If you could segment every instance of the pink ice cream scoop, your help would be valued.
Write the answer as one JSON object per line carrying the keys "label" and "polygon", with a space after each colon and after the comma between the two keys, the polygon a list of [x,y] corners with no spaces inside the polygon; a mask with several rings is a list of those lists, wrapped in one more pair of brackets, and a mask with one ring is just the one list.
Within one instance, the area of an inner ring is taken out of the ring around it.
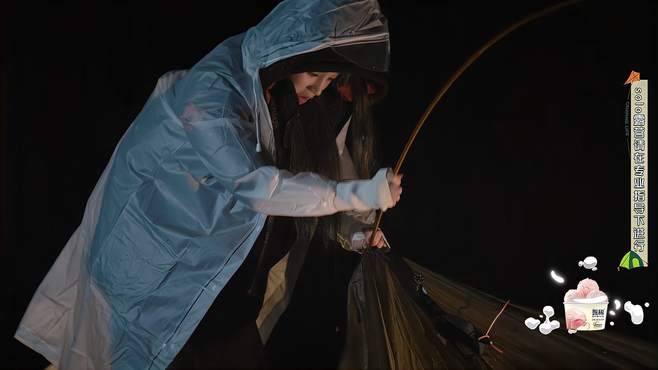
{"label": "pink ice cream scoop", "polygon": [[583,297],[587,297],[591,293],[595,292],[599,292],[599,288],[598,284],[594,280],[587,278],[582,280],[578,283],[577,289]]}
{"label": "pink ice cream scoop", "polygon": [[592,279],[587,278],[580,281],[577,286],[577,289],[572,289],[568,290],[564,297],[564,302],[572,302],[576,299],[595,298],[605,296],[605,293],[599,290],[598,284]]}
{"label": "pink ice cream scoop", "polygon": [[564,297],[564,302],[569,302],[575,299],[578,299],[585,298],[587,297],[581,293],[583,292],[575,289],[571,289],[569,290],[568,290]]}
{"label": "pink ice cream scoop", "polygon": [[586,314],[576,308],[571,308],[566,311],[566,325],[567,329],[572,330],[576,330],[581,327],[587,324]]}

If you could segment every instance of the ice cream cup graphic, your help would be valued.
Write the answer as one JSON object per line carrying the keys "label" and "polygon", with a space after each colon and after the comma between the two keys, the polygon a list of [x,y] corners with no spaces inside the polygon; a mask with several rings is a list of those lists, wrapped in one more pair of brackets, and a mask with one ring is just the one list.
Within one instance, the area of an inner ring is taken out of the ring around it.
{"label": "ice cream cup graphic", "polygon": [[603,330],[605,327],[606,317],[608,309],[608,298],[604,293],[600,291],[597,283],[591,279],[583,279],[578,285],[577,289],[568,291],[565,295],[564,300],[566,327],[568,331],[572,333],[576,331],[590,331]]}
{"label": "ice cream cup graphic", "polygon": [[606,318],[608,307],[608,300],[606,295],[594,298],[575,299],[569,302],[564,302],[566,327],[569,331],[590,331],[603,330],[605,327]]}

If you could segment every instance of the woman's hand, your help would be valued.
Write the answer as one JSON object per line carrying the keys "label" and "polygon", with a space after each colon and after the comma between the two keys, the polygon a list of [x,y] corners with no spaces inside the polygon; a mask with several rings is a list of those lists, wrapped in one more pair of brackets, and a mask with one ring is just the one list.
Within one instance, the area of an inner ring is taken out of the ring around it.
{"label": "woman's hand", "polygon": [[[375,234],[375,235],[374,239],[370,245],[370,246],[374,247],[379,248],[389,247],[385,237],[381,229],[378,228]],[[372,231],[367,231],[365,232],[366,240],[370,241],[372,233]]]}
{"label": "woman's hand", "polygon": [[390,208],[394,207],[400,199],[402,191],[401,183],[403,175],[399,174],[396,175],[392,172],[388,172],[387,177],[388,183],[391,194],[391,199],[393,200],[393,204]]}

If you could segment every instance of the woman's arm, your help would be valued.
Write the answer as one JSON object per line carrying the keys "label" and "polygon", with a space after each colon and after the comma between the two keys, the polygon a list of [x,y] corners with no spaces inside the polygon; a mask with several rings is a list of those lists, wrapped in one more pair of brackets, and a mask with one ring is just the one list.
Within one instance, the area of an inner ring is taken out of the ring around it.
{"label": "woman's arm", "polygon": [[[270,215],[299,216],[321,216],[349,210],[387,209],[395,205],[396,199],[389,186],[395,186],[386,169],[380,169],[372,179],[336,182],[314,173],[306,172],[293,174],[288,171],[264,164],[260,154],[256,152],[253,124],[242,112],[246,111],[243,102],[232,89],[224,84],[216,82],[204,90],[195,87],[190,93],[189,81],[185,82],[174,104],[178,109],[169,108],[172,119],[179,120],[186,136],[208,173],[205,184],[218,183],[248,207],[258,212]],[[164,105],[169,105],[168,99],[162,99]],[[188,74],[187,78],[196,78]]]}
{"label": "woman's arm", "polygon": [[394,205],[387,177],[388,169],[380,169],[371,180],[355,180],[338,182],[330,180],[316,173],[306,172],[295,174],[270,166],[265,166],[258,168],[247,175],[236,180],[234,184],[233,193],[243,202],[256,211],[270,215],[299,216],[321,216],[349,210],[367,211],[374,209],[387,209]]}

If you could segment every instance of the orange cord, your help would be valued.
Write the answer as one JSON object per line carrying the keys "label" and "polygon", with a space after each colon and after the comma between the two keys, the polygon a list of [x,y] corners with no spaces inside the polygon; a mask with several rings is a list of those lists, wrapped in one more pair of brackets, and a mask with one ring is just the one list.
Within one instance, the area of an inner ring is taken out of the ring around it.
{"label": "orange cord", "polygon": [[490,342],[489,344],[497,351],[502,354],[504,352],[503,351],[494,345],[489,334],[494,324],[508,305],[510,301],[511,300],[507,300],[505,304],[491,323],[486,333],[482,336],[478,338],[478,342],[479,341],[483,339],[488,338]]}

